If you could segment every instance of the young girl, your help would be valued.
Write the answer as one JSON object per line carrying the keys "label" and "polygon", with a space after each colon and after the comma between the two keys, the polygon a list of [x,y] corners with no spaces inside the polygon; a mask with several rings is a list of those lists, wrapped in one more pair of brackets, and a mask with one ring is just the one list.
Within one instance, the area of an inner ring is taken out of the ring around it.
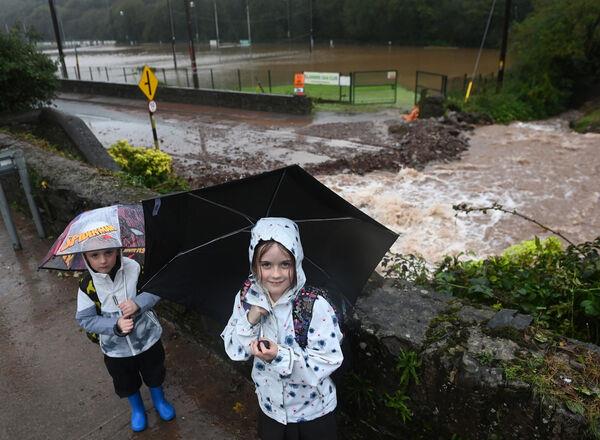
{"label": "young girl", "polygon": [[231,359],[241,361],[254,357],[252,375],[261,410],[259,417],[259,435],[262,440],[297,439],[311,439],[328,440],[337,438],[334,410],[337,404],[336,389],[330,375],[342,364],[343,358],[340,346],[342,337],[335,311],[325,298],[319,296],[314,302],[305,345],[298,344],[294,323],[294,298],[302,293],[306,278],[302,267],[303,253],[297,225],[287,218],[263,218],[258,221],[252,230],[249,252],[252,275],[235,298],[232,316],[222,334],[226,351]]}
{"label": "young girl", "polygon": [[131,407],[131,426],[133,431],[142,431],[148,426],[144,405],[139,391],[142,381],[149,387],[152,400],[161,419],[168,421],[175,417],[175,409],[165,400],[162,385],[166,372],[164,364],[165,355],[161,340],[162,328],[152,308],[160,299],[155,295],[145,292],[136,295],[136,288],[140,267],[137,262],[121,255],[120,249],[114,248],[114,238],[107,235],[90,238],[83,249],[99,249],[83,252],[88,272],[81,281],[78,293],[76,318],[81,327],[88,332],[97,334],[107,370],[112,378],[116,394],[122,398],[127,397]]}

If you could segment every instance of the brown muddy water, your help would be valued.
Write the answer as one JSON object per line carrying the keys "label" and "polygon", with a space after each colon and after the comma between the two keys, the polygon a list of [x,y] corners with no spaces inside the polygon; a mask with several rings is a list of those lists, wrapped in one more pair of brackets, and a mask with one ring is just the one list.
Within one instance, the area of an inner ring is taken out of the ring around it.
{"label": "brown muddy water", "polygon": [[470,148],[459,161],[426,166],[422,171],[403,169],[399,173],[377,172],[361,176],[346,174],[321,177],[321,181],[345,198],[401,235],[392,249],[397,252],[420,254],[430,262],[438,261],[446,254],[471,252],[478,256],[497,254],[510,245],[538,236],[548,236],[547,232],[531,223],[508,214],[490,210],[487,215],[455,213],[452,204],[465,203],[475,206],[489,206],[495,202],[533,218],[545,225],[562,233],[573,242],[591,240],[600,235],[600,134],[581,134],[571,131],[566,120],[558,118],[539,122],[484,126],[475,129],[470,140]]}
{"label": "brown muddy water", "polygon": [[[291,84],[293,73],[299,71],[344,72],[398,69],[398,83],[406,88],[414,88],[416,70],[448,75],[449,78],[472,74],[478,50],[473,48],[433,47],[412,47],[377,45],[339,45],[334,42],[334,47],[318,46],[310,53],[305,46],[297,46],[258,44],[250,48],[233,47],[216,50],[200,49],[196,54],[201,86],[209,79],[209,70],[213,69],[215,83],[230,77],[230,83],[237,85],[237,79],[231,75],[237,68],[242,71],[244,84],[259,77],[264,85],[266,72],[271,71],[273,84]],[[92,46],[78,49],[78,56],[82,79],[90,79],[89,68],[92,67],[92,76],[97,80],[105,80],[105,65],[109,68],[111,82],[125,82],[119,69],[140,67],[146,64],[158,68],[173,69],[173,62],[170,44],[147,44],[136,46]],[[498,50],[483,50],[478,74],[486,75],[496,71],[498,63]],[[180,44],[175,51],[179,68],[191,66],[186,45]],[[69,75],[73,78],[76,62],[74,49],[65,49],[65,59]],[[167,72],[167,82],[175,81],[174,72]],[[48,49],[47,53],[56,58],[56,52]],[[436,80],[428,79],[432,88]],[[128,77],[129,82],[138,82],[132,77]],[[185,82],[182,76],[179,81]]]}

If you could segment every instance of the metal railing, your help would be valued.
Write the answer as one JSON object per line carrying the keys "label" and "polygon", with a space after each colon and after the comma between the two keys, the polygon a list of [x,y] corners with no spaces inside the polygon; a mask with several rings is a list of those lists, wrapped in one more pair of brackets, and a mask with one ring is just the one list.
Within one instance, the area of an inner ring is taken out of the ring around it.
{"label": "metal railing", "polygon": [[[384,71],[359,71],[343,75],[351,77],[351,85],[312,86],[305,85],[305,95],[323,102],[342,102],[354,104],[370,104],[374,103],[393,104],[397,101],[398,70],[386,70]],[[253,93],[270,93],[290,95],[294,93],[293,79],[296,72],[291,70],[263,70],[210,68],[197,70],[199,87],[204,89],[238,91]],[[135,84],[139,82],[143,67],[74,66],[69,68],[69,73],[72,78],[84,81],[98,81],[125,84]],[[193,87],[193,73],[190,67],[171,68],[150,66],[162,87]]]}
{"label": "metal railing", "polygon": [[419,101],[421,96],[425,91],[430,97],[432,94],[446,97],[447,95],[448,78],[446,75],[423,71],[416,71],[414,95],[414,104],[416,105]]}

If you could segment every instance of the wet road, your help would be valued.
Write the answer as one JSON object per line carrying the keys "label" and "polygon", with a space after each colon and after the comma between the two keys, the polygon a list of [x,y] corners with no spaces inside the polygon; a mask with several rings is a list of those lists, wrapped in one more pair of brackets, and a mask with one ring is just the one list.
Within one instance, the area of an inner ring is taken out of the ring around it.
{"label": "wet road", "polygon": [[[300,116],[202,106],[158,102],[158,110],[155,115],[160,148],[174,157],[180,173],[193,176],[195,165],[209,166],[213,168],[224,168],[230,171],[244,172],[250,165],[257,173],[294,163],[304,166],[363,153],[380,151],[381,147],[364,141],[345,139],[333,139],[295,132],[300,128],[305,127],[315,122],[313,116]],[[154,143],[145,102],[140,101],[71,94],[62,94],[53,103],[60,110],[80,117],[90,128],[103,145],[107,147],[122,139],[126,139],[134,146],[150,146]],[[355,115],[354,120],[362,120],[371,116],[367,115]]]}
{"label": "wet road", "polygon": [[[72,277],[59,277],[56,272],[36,270],[37,264],[51,244],[49,240],[38,240],[31,220],[16,213],[17,228],[24,247],[22,251],[14,252],[3,224],[0,220],[0,393],[2,397],[0,408],[0,439],[145,439],[255,439],[255,433],[246,426],[254,427],[256,410],[253,386],[232,371],[231,366],[200,345],[187,339],[166,322],[163,340],[167,354],[166,394],[176,407],[177,419],[171,422],[162,422],[154,412],[147,388],[141,387],[149,419],[149,427],[144,433],[134,434],[129,429],[129,404],[115,395],[98,346],[88,341],[75,322],[77,280]],[[232,409],[239,402],[237,413]]]}

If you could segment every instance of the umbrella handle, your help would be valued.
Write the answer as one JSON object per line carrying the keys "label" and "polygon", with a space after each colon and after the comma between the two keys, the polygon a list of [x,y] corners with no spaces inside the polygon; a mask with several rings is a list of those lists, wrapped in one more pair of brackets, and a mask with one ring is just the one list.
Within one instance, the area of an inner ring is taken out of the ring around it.
{"label": "umbrella handle", "polygon": [[[115,304],[117,307],[118,309],[119,303],[115,295],[112,295],[113,300]],[[123,316],[123,314],[121,310],[119,308],[119,315],[122,316]]]}

